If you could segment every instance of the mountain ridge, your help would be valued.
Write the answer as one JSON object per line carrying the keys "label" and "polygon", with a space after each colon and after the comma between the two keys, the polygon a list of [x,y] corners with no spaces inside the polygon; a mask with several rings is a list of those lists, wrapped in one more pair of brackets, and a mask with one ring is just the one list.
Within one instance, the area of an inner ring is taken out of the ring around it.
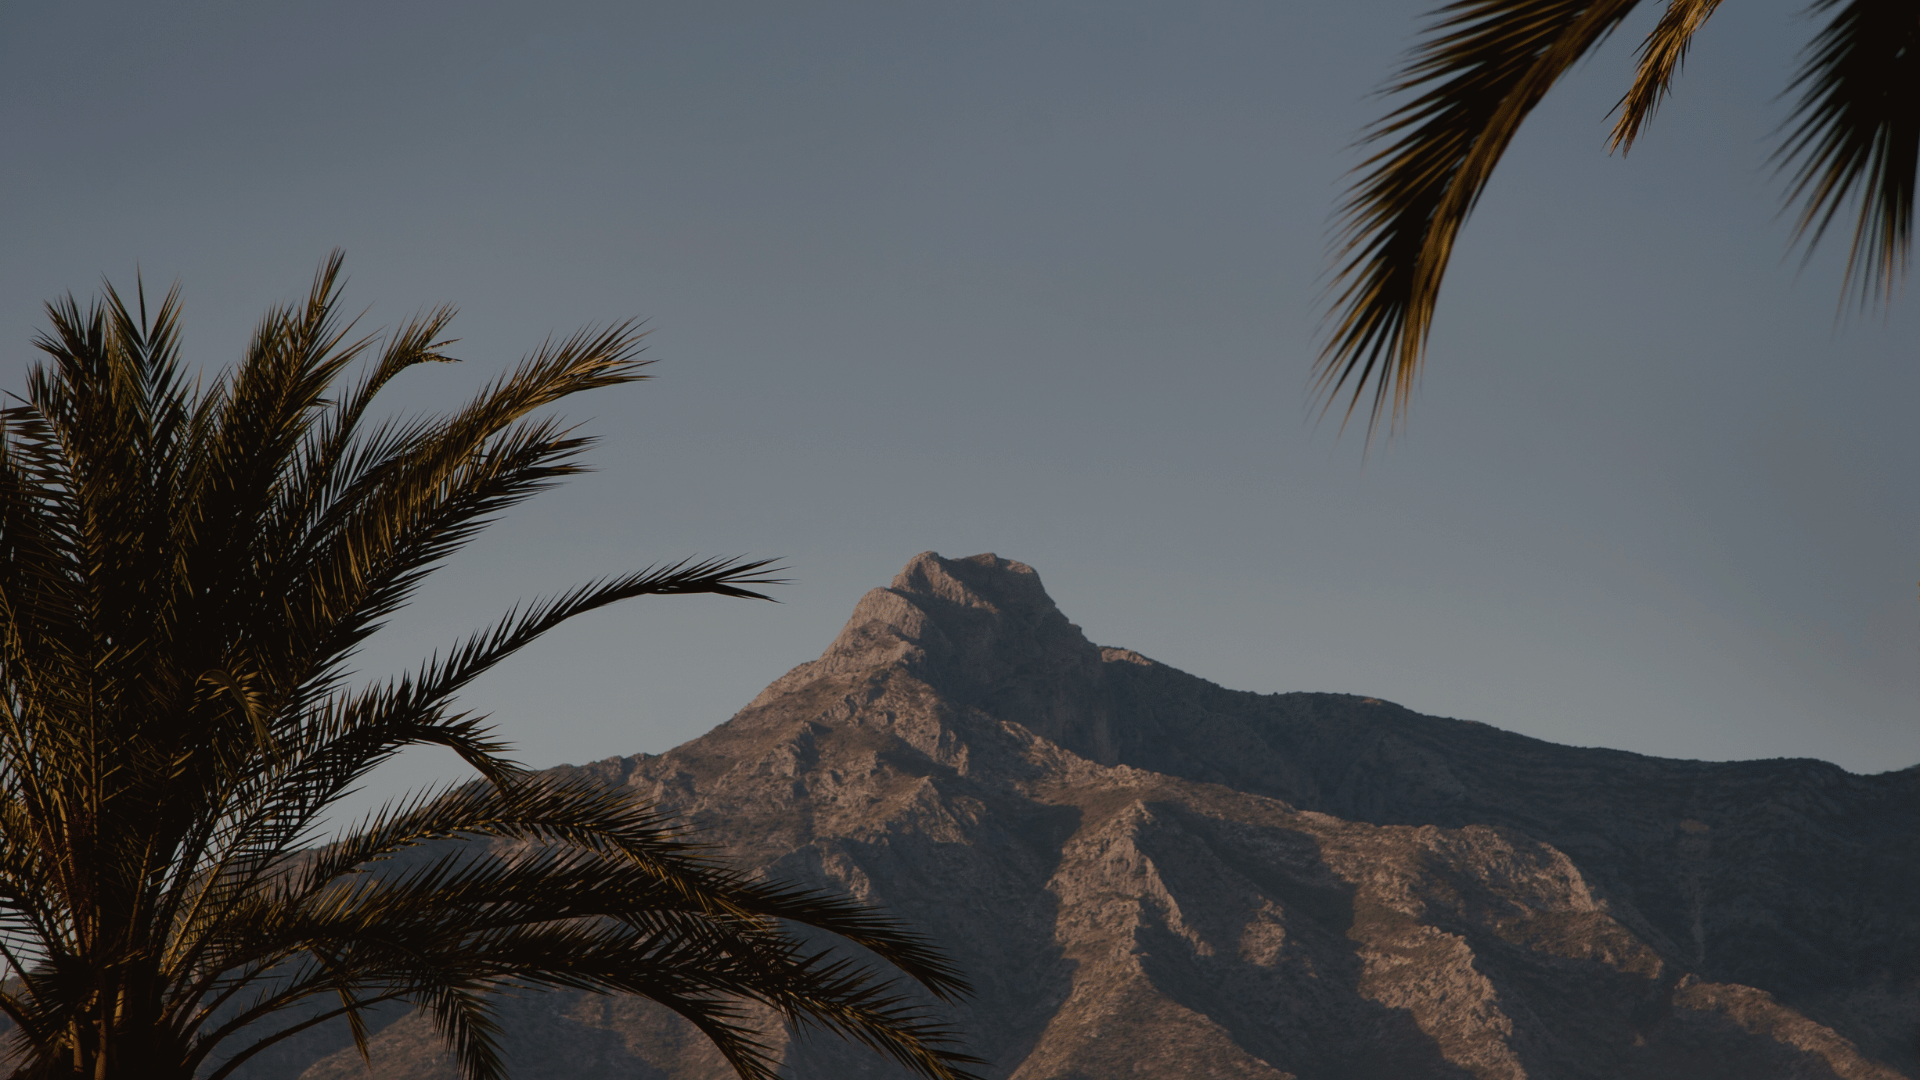
{"label": "mountain ridge", "polygon": [[[1126,649],[1095,646],[1054,606],[1031,567],[990,555],[951,559],[919,554],[888,587],[869,591],[821,657],[792,669],[714,731],[673,750],[554,769],[624,787],[694,819],[740,865],[847,890],[896,912],[953,950],[982,992],[954,1015],[1008,1080],[1067,1080],[1128,1074],[1171,1077],[1899,1077],[1917,1074],[1920,863],[1909,840],[1920,827],[1920,769],[1861,776],[1812,759],[1698,763],[1546,743],[1470,721],[1426,717],[1378,699],[1336,694],[1264,694],[1227,690]],[[515,1005],[517,1076],[707,1078],[727,1075],[660,1010],[566,994]],[[390,1080],[451,1076],[411,1017],[377,1036],[375,1076]],[[788,1045],[791,1076],[896,1077],[885,1065],[833,1043],[803,1038]],[[277,1075],[312,1080],[363,1073],[347,1049]],[[578,1032],[556,1044],[539,1029]]]}

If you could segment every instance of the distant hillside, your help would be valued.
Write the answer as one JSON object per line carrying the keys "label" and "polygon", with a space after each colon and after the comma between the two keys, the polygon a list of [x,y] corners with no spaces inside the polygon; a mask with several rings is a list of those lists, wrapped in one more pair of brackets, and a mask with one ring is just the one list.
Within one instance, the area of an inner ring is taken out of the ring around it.
{"label": "distant hillside", "polygon": [[[780,678],[730,722],[664,755],[609,759],[579,769],[695,817],[733,858],[773,873],[842,887],[898,913],[952,950],[981,992],[957,1017],[998,1077],[1025,1080],[1144,1078],[1551,1078],[1886,1078],[1919,1076],[1920,771],[1857,776],[1816,760],[1704,763],[1560,746],[1363,697],[1231,692],[1128,651],[1094,646],[1054,607],[1031,568],[990,555],[952,560],[921,554],[887,588],[870,591],[823,657]],[[685,1026],[644,1002],[536,994],[509,1006],[509,1044],[520,1080],[703,1080],[731,1075]],[[376,1078],[453,1077],[419,1018],[397,1017],[374,1038]],[[251,1071],[256,1080],[340,1080],[367,1075],[343,1034],[310,1041]],[[788,1049],[796,1080],[901,1076],[866,1053],[811,1039]]]}

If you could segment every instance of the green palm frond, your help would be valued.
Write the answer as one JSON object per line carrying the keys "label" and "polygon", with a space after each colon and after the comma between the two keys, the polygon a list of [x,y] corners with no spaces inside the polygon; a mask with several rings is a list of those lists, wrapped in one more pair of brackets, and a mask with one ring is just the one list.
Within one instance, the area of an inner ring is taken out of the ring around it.
{"label": "green palm frond", "polygon": [[[689,1019],[748,1078],[776,1073],[755,1008],[862,1042],[932,1080],[960,1080],[971,1061],[909,992],[954,1002],[967,986],[937,949],[888,917],[834,895],[752,879],[720,863],[682,827],[617,791],[528,777],[486,725],[456,702],[472,681],[566,620],[638,596],[700,594],[763,599],[778,571],[759,559],[686,560],[607,578],[520,607],[409,673],[351,686],[357,651],[440,563],[504,510],[576,472],[591,441],[543,411],[577,393],[642,380],[639,330],[630,322],[552,340],[449,415],[370,420],[378,393],[411,367],[448,361],[450,307],[427,311],[382,340],[341,315],[339,256],[322,264],[304,301],[268,312],[238,367],[200,392],[183,377],[177,291],[150,312],[145,295],[54,303],[24,399],[0,412],[0,957],[0,1009],[12,1022],[23,1077],[225,1077],[263,1049],[321,1023],[342,1022],[364,1054],[367,1010],[400,1001],[425,1009],[470,1080],[504,1076],[491,1001],[511,987],[646,994]],[[403,800],[326,845],[311,847],[326,811],[383,761],[420,744],[452,748],[482,779]],[[888,971],[853,964],[805,944],[796,926],[867,948]],[[476,842],[518,844],[519,854],[497,858]]]}

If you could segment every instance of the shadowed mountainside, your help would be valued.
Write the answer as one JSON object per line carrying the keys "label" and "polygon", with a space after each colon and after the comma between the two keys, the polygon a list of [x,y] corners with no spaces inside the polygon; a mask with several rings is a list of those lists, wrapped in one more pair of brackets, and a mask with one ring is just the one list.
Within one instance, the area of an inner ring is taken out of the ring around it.
{"label": "shadowed mountainside", "polygon": [[[577,769],[694,817],[731,859],[848,891],[895,911],[953,952],[981,991],[956,1017],[997,1079],[1084,1080],[1129,1075],[1172,1078],[1886,1078],[1918,1076],[1920,904],[1920,769],[1860,777],[1820,761],[1688,762],[1561,746],[1352,695],[1231,692],[1123,649],[1095,647],[1054,607],[1031,568],[990,555],[950,560],[926,553],[864,599],[823,657],[780,678],[728,723],[664,755],[610,759]],[[518,998],[503,1011],[517,1078],[704,1080],[731,1075],[686,1027],[648,1004],[556,993]],[[402,1017],[374,1038],[375,1076],[387,1080],[453,1077],[420,1017]],[[342,1033],[309,1041],[248,1072],[256,1078],[326,1080],[367,1075]],[[790,1044],[789,1071],[797,1079],[900,1076],[880,1060],[825,1039]]]}

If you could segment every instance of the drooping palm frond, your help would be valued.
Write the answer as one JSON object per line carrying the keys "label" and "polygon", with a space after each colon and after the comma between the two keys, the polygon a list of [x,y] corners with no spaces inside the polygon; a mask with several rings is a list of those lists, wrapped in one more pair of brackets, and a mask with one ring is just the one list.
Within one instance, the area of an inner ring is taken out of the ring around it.
{"label": "drooping palm frond", "polygon": [[[775,1070],[760,1033],[738,1022],[748,1004],[768,1006],[794,1024],[816,1026],[868,1044],[927,1076],[961,1076],[973,1059],[954,1050],[952,1033],[873,971],[806,947],[782,923],[810,925],[871,946],[938,997],[952,998],[966,989],[933,949],[884,915],[831,895],[753,881],[713,862],[673,824],[596,785],[535,783],[507,789],[473,785],[389,813],[242,905],[203,981],[182,991],[209,1016],[244,988],[256,994],[216,1026],[200,1044],[207,1049],[299,1001],[333,994],[343,982],[356,988],[358,1007],[385,1000],[414,1000],[434,1013],[475,1076],[503,1076],[488,1020],[488,992],[506,986],[640,993],[668,1007],[708,1034],[743,1076],[772,1079]],[[545,839],[547,844],[513,859],[486,858],[445,843],[454,835]],[[439,855],[386,873],[366,872],[398,851],[440,841]],[[309,1021],[303,1020],[256,1039],[209,1076],[216,1079]],[[557,837],[611,840],[605,848],[554,846]]]}
{"label": "drooping palm frond", "polygon": [[[435,567],[505,509],[577,471],[590,440],[539,411],[578,392],[640,380],[639,333],[631,323],[551,341],[451,415],[369,423],[372,401],[401,372],[444,360],[451,308],[431,310],[381,342],[339,315],[339,256],[322,265],[304,302],[268,312],[239,366],[201,393],[182,378],[176,292],[149,315],[146,302],[57,303],[23,402],[0,412],[0,957],[0,1012],[8,1016],[21,1077],[224,1077],[262,1048],[329,1019],[345,1023],[364,1052],[367,1009],[399,1001],[427,1010],[471,1080],[503,1076],[490,1000],[505,987],[558,987],[651,995],[709,1034],[744,1077],[772,1077],[775,1065],[748,1012],[756,1007],[863,1042],[931,1080],[959,1080],[972,1059],[882,972],[841,961],[794,936],[798,925],[865,947],[934,1000],[954,1000],[966,985],[933,947],[887,917],[837,897],[748,879],[716,863],[676,825],[617,792],[530,780],[480,719],[457,709],[455,697],[477,677],[566,620],[624,599],[694,593],[761,599],[775,572],[764,560],[690,560],[605,579],[522,607],[412,672],[356,688],[348,683],[359,649]],[[321,849],[307,849],[326,810],[383,761],[424,743],[452,748],[483,777],[477,784],[408,801]],[[519,842],[532,854],[505,860],[471,858],[472,838]],[[371,369],[345,393],[337,387],[360,361]]]}
{"label": "drooping palm frond", "polygon": [[1320,390],[1332,400],[1351,384],[1347,416],[1359,407],[1371,385],[1370,431],[1391,406],[1395,417],[1403,411],[1419,368],[1443,277],[1457,235],[1522,122],[1560,77],[1605,39],[1633,9],[1639,0],[1459,0],[1442,8],[1428,36],[1389,86],[1389,92],[1414,94],[1366,133],[1363,143],[1387,143],[1362,163],[1354,191],[1343,205],[1333,331],[1318,364]]}
{"label": "drooping palm frond", "polygon": [[1627,153],[1670,90],[1672,80],[1681,68],[1695,34],[1719,7],[1720,0],[1669,0],[1667,8],[1640,48],[1639,59],[1633,82],[1618,106],[1619,116],[1611,137],[1610,149]]}
{"label": "drooping palm frond", "polygon": [[1920,4],[1902,0],[1816,0],[1814,11],[1838,10],[1815,38],[1803,67],[1791,86],[1803,93],[1793,116],[1798,120],[1775,159],[1793,171],[1789,197],[1802,203],[1794,233],[1810,252],[1848,202],[1859,203],[1845,273],[1845,285],[1864,304],[1890,299],[1909,269],[1916,177],[1920,164]]}
{"label": "drooping palm frond", "polygon": [[[1459,0],[1440,9],[1429,34],[1387,89],[1412,96],[1363,135],[1363,143],[1387,142],[1363,162],[1351,193],[1342,206],[1330,336],[1315,368],[1327,409],[1348,390],[1347,419],[1370,394],[1369,433],[1385,415],[1401,418],[1422,363],[1440,289],[1455,239],[1522,121],[1557,80],[1612,33],[1639,0]],[[1794,236],[1811,253],[1835,218],[1855,201],[1859,206],[1842,290],[1866,303],[1888,299],[1908,272],[1916,173],[1920,166],[1920,4],[1913,0],[1815,0],[1813,13],[1830,13],[1791,88],[1801,92],[1792,127],[1775,160],[1791,174],[1789,201],[1801,204]],[[1719,7],[1719,0],[1670,0],[1639,51],[1635,77],[1621,101],[1610,145],[1623,152],[1632,148],[1666,95],[1697,32]]]}

